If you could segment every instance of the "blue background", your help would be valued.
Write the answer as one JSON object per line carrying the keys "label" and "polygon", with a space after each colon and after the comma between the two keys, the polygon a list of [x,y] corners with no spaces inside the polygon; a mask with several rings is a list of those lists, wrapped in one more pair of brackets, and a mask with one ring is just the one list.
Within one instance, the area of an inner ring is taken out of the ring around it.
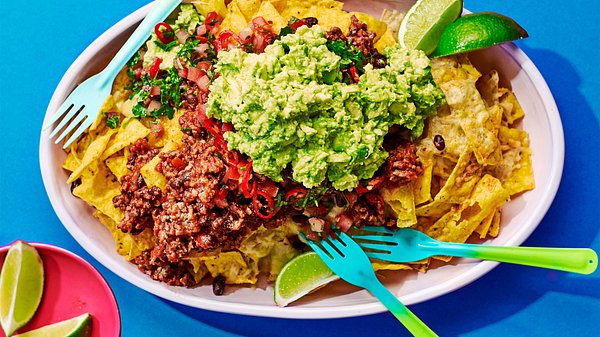
{"label": "blue background", "polygon": [[[368,336],[395,336],[407,334],[391,314],[386,313],[348,319],[314,320],[294,320],[261,318],[218,313],[190,308],[155,297],[121,279],[95,261],[74,241],[55,216],[44,189],[39,168],[38,149],[40,130],[47,105],[56,86],[68,67],[89,43],[124,16],[146,4],[149,0],[59,1],[5,1],[0,3],[0,110],[2,147],[0,165],[0,246],[18,239],[46,242],[69,249],[93,263],[106,278],[115,292],[121,311],[123,336],[175,336],[192,335],[215,336]],[[535,63],[545,78],[556,99],[565,131],[566,154],[563,178],[556,198],[546,217],[525,244],[530,246],[591,247],[600,252],[599,152],[600,148],[600,67],[600,26],[597,19],[600,7],[596,0],[559,1],[555,0],[539,1],[467,0],[464,5],[472,11],[496,11],[512,17],[529,32],[530,37],[517,43]],[[468,286],[428,302],[411,306],[412,310],[442,336],[597,336],[600,329],[600,272],[585,276],[504,264]]]}

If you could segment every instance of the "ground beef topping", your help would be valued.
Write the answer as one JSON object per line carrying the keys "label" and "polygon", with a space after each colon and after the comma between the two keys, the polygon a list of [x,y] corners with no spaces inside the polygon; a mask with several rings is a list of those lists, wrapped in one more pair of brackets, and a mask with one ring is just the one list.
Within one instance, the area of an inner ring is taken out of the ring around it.
{"label": "ground beef topping", "polygon": [[127,162],[127,168],[132,172],[122,176],[120,189],[121,194],[113,198],[113,204],[124,212],[124,219],[118,224],[118,228],[125,233],[137,234],[147,228],[153,228],[154,223],[152,216],[153,212],[160,204],[162,196],[161,189],[155,186],[150,187],[146,186],[144,179],[140,172],[141,167],[153,158],[160,150],[150,148],[146,139],[138,139],[130,148],[130,155]]}

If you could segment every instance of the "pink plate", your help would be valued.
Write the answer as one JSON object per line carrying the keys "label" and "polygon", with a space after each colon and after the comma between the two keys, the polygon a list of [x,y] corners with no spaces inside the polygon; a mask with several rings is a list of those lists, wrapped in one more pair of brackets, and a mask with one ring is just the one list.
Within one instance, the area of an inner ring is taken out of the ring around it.
{"label": "pink plate", "polygon": [[[18,332],[24,332],[81,315],[87,312],[92,315],[92,337],[120,337],[121,324],[118,306],[113,293],[106,281],[94,267],[82,258],[66,250],[52,245],[37,243],[31,243],[38,251],[43,261],[45,277],[44,291],[41,303],[33,319]],[[3,263],[9,246],[2,246],[0,250],[0,268]],[[3,333],[0,328],[0,336],[4,337]]]}

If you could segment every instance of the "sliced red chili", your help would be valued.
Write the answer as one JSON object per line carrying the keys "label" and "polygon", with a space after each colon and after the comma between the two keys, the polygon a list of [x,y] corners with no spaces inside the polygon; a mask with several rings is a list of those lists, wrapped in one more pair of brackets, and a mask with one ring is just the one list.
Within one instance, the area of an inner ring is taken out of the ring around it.
{"label": "sliced red chili", "polygon": [[175,36],[173,28],[168,24],[164,22],[159,22],[161,23],[156,24],[154,30],[155,33],[160,42],[164,44],[167,44],[171,42],[175,39]]}
{"label": "sliced red chili", "polygon": [[252,162],[241,161],[238,165],[238,169],[243,172],[241,175],[242,177],[240,185],[241,185],[241,189],[243,194],[246,198],[252,198],[256,191],[256,180],[251,187],[249,181],[251,178],[252,168]]}
{"label": "sliced red chili", "polygon": [[220,128],[216,119],[212,118],[206,118],[203,124],[204,128],[216,138],[219,139],[223,139],[223,137],[221,134]]}
{"label": "sliced red chili", "polygon": [[359,74],[358,74],[356,66],[351,66],[349,69],[350,74],[354,82],[357,83],[359,82]]}
{"label": "sliced red chili", "polygon": [[[269,219],[273,217],[274,213],[274,209],[275,203],[272,197],[263,191],[257,190],[255,195],[253,197],[253,204],[256,214],[260,217],[265,219]],[[266,201],[266,205],[262,204],[258,197],[262,197]]]}
{"label": "sliced red chili", "polygon": [[299,186],[291,189],[287,191],[284,197],[286,201],[293,203],[303,198],[307,195],[307,189],[303,187]]}
{"label": "sliced red chili", "polygon": [[149,74],[151,78],[155,78],[160,70],[160,65],[162,61],[162,59],[157,57],[158,58],[155,58],[149,68],[148,73]]}

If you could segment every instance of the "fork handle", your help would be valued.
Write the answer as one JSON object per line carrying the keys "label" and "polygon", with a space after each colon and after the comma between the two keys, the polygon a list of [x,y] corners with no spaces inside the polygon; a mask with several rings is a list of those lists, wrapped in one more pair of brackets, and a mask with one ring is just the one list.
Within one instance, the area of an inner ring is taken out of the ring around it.
{"label": "fork handle", "polygon": [[403,304],[386,288],[379,282],[374,282],[368,289],[406,328],[408,330],[415,336],[429,336],[433,337],[434,336],[439,336],[433,331],[415,315]]}
{"label": "fork handle", "polygon": [[104,77],[101,85],[105,85],[112,82],[118,73],[146,40],[150,37],[154,27],[158,23],[164,21],[175,9],[183,0],[156,0],[154,5],[150,11],[121,48],[110,62],[102,73]]}
{"label": "fork handle", "polygon": [[596,270],[598,262],[598,256],[594,250],[586,248],[557,248],[535,247],[523,247],[495,246],[468,244],[461,244],[436,241],[432,242],[423,243],[425,248],[436,255],[442,255],[475,258],[485,260],[490,260],[544,268],[584,274],[590,274]]}

